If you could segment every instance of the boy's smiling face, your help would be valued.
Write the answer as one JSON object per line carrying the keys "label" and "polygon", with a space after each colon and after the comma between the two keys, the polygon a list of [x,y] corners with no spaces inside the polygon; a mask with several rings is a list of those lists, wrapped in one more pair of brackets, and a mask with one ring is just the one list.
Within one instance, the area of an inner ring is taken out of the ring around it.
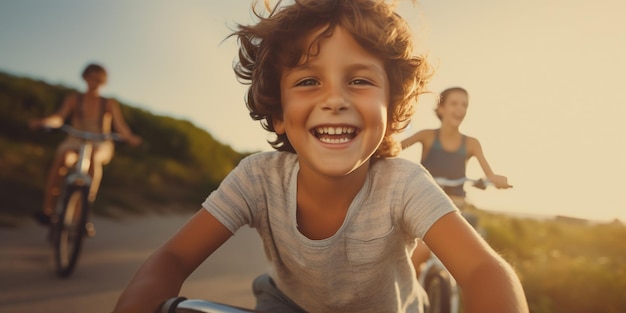
{"label": "boy's smiling face", "polygon": [[[367,163],[382,141],[387,127],[387,111],[389,100],[389,80],[386,73],[383,61],[362,48],[346,30],[337,25],[330,38],[322,38],[319,42],[319,51],[315,51],[306,61],[293,68],[284,68],[281,78],[281,96],[283,115],[274,119],[274,126],[277,133],[286,133],[289,140],[299,156],[301,169],[308,169],[326,176],[344,176]],[[305,47],[325,29],[323,28],[309,35]]]}

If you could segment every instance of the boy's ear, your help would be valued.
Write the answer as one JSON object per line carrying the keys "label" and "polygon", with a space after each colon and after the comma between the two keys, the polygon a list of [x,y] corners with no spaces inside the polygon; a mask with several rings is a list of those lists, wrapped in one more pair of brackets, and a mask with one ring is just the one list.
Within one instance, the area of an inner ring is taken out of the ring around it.
{"label": "boy's ear", "polygon": [[275,133],[278,134],[285,134],[285,131],[284,122],[282,118],[283,117],[274,117],[272,120],[273,125]]}

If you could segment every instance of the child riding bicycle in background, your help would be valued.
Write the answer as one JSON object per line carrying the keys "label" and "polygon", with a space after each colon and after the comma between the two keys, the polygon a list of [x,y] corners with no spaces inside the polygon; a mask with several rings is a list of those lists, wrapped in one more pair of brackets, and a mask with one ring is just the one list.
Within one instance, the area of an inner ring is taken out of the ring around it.
{"label": "child riding bicycle in background", "polygon": [[[429,129],[420,131],[402,140],[401,145],[404,149],[418,142],[422,144],[421,164],[426,168],[433,177],[439,177],[454,180],[466,177],[466,165],[470,158],[475,156],[487,179],[498,189],[510,188],[507,177],[494,173],[485,157],[478,139],[463,134],[458,130],[466,115],[469,103],[469,96],[467,91],[460,87],[452,87],[441,92],[435,111],[436,115],[441,122],[441,127],[437,129]],[[466,206],[464,184],[452,187],[443,187],[444,192],[448,195],[459,209],[464,210]],[[430,255],[430,250],[423,244],[418,244],[414,252],[413,259],[417,270],[419,271],[420,265],[427,260]]]}
{"label": "child riding bicycle in background", "polygon": [[[82,71],[82,77],[88,87],[84,94],[73,93],[65,97],[59,110],[50,116],[29,121],[29,126],[34,129],[43,127],[60,128],[68,118],[71,126],[79,130],[100,133],[110,133],[112,124],[118,133],[130,144],[135,146],[141,143],[141,138],[133,134],[122,116],[119,104],[114,100],[101,97],[99,89],[106,83],[107,71],[99,64],[90,64]],[[44,193],[44,203],[41,211],[35,211],[35,219],[43,225],[49,225],[56,201],[60,193],[61,184],[68,169],[78,158],[78,149],[83,141],[70,135],[58,146],[55,158],[47,176]],[[91,188],[88,196],[90,203],[95,200],[102,176],[102,166],[110,162],[114,154],[114,145],[111,140],[95,142],[91,161],[90,174],[92,178]],[[87,230],[93,233],[93,228]]]}
{"label": "child riding bicycle in background", "polygon": [[522,287],[512,268],[480,238],[460,215],[457,209],[420,164],[394,157],[401,150],[392,137],[404,128],[412,115],[414,102],[430,78],[431,68],[423,57],[412,54],[412,36],[406,23],[385,1],[363,0],[301,0],[289,5],[277,5],[266,18],[254,11],[259,20],[255,25],[240,25],[235,33],[240,43],[239,61],[234,68],[238,78],[249,84],[247,104],[253,118],[261,121],[265,129],[277,135],[271,144],[277,151],[256,153],[244,159],[207,198],[202,208],[170,239],[149,257],[136,274],[118,300],[115,312],[155,312],[162,302],[177,295],[186,278],[242,226],[254,227],[261,236],[270,270],[252,282],[257,301],[256,310],[265,312],[422,312],[427,303],[424,292],[417,282],[410,257],[418,238],[423,238],[441,259],[458,281],[467,299],[466,312],[528,312]]}

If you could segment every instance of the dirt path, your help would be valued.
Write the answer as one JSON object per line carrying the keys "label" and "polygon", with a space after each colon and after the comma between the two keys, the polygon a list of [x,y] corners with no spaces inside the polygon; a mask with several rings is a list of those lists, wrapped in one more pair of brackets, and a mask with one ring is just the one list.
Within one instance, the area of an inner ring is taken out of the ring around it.
{"label": "dirt path", "polygon": [[[73,275],[66,279],[57,278],[53,273],[52,250],[45,240],[46,230],[30,221],[24,221],[18,228],[0,228],[0,312],[14,313],[61,312],[67,313],[78,312],[111,312],[119,294],[133,274],[150,253],[183,225],[190,215],[153,215],[155,216],[134,217],[121,221],[98,218],[93,219],[97,229],[97,236],[86,240],[78,266]],[[202,298],[251,308],[254,303],[250,285],[253,278],[265,271],[266,266],[260,241],[254,231],[244,227],[191,275],[180,294],[190,298]]]}

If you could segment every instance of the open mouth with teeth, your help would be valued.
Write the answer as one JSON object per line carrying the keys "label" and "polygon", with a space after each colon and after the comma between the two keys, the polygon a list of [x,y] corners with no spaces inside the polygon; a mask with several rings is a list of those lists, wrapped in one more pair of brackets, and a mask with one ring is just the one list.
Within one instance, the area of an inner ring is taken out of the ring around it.
{"label": "open mouth with teeth", "polygon": [[355,127],[349,126],[325,126],[315,128],[310,132],[319,140],[324,143],[333,144],[337,144],[346,143],[356,137],[358,131]]}

